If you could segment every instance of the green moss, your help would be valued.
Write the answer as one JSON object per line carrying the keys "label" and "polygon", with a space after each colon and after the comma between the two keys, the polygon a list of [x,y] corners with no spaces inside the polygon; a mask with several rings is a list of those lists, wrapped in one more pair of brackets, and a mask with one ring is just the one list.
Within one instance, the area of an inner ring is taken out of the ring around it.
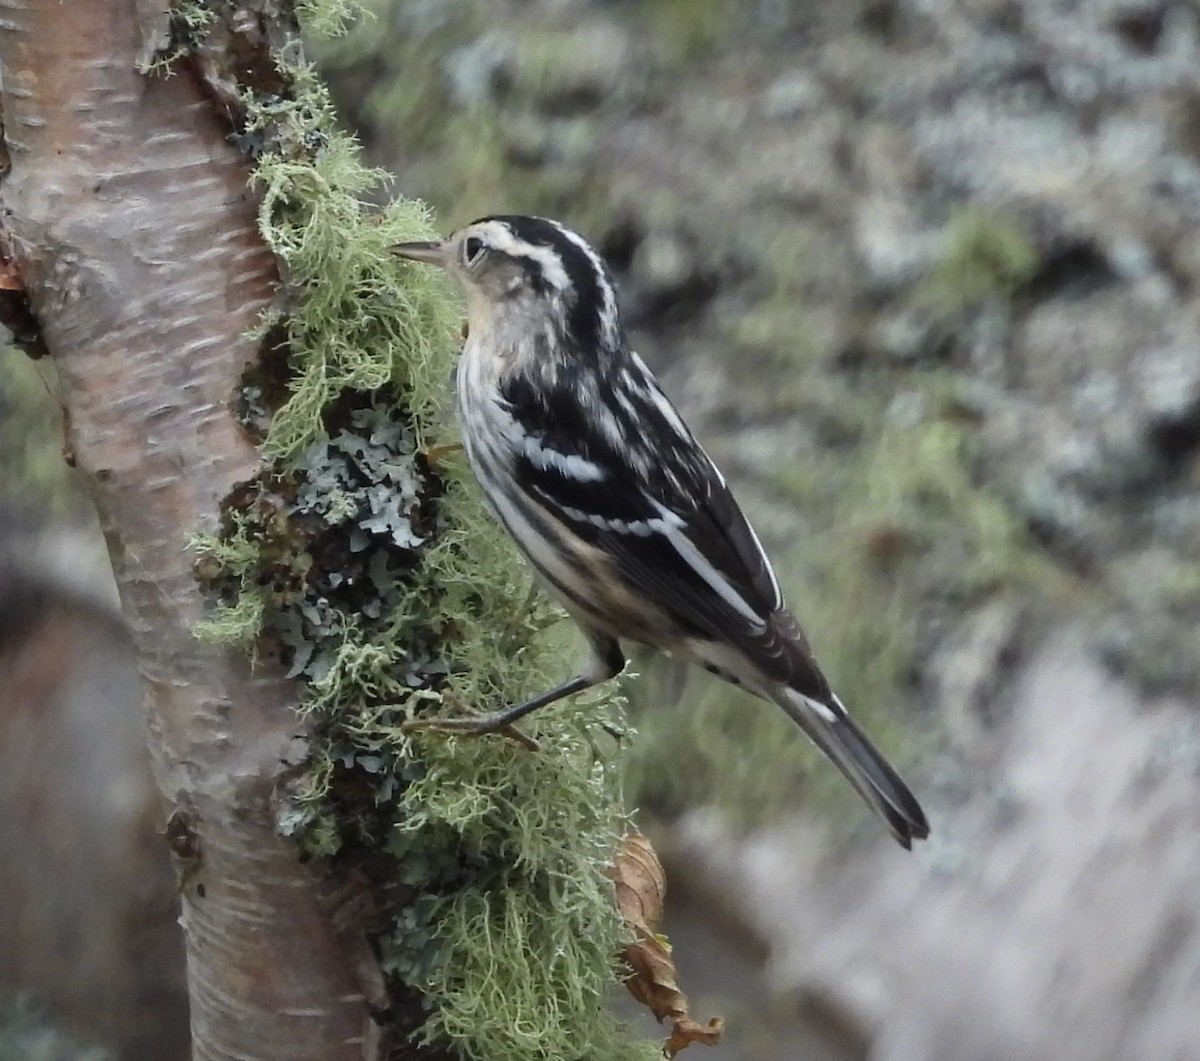
{"label": "green moss", "polygon": [[1168,578],[1164,580],[1161,590],[1163,599],[1167,606],[1178,611],[1185,611],[1200,607],[1200,561],[1180,564],[1174,568]]}
{"label": "green moss", "polygon": [[494,1059],[649,1056],[657,1048],[633,1041],[604,1005],[624,936],[605,868],[626,825],[620,791],[620,755],[598,723],[620,728],[621,705],[611,692],[540,714],[529,724],[546,749],[537,754],[500,737],[469,741],[406,734],[403,724],[420,711],[447,714],[489,710],[545,689],[567,672],[555,610],[529,598],[529,575],[485,511],[460,457],[431,466],[423,447],[445,439],[447,389],[456,350],[460,308],[437,272],[397,260],[389,246],[430,235],[430,215],[422,204],[402,200],[375,211],[364,202],[379,195],[385,176],[362,165],[356,143],[335,128],[329,99],[309,67],[284,64],[291,91],[248,101],[244,140],[261,151],[254,173],[263,237],[280,260],[281,305],[260,327],[264,357],[247,375],[238,404],[249,428],[263,434],[263,470],[226,498],[219,531],[196,539],[197,574],[214,599],[214,617],[199,633],[280,658],[305,685],[310,757],[279,802],[279,828],[314,856],[355,861],[380,882],[388,924],[375,939],[391,985],[424,994],[429,1018],[420,1035],[449,1041],[463,1056]]}
{"label": "green moss", "polygon": [[[806,391],[814,382],[807,370],[816,366],[829,352],[815,331],[811,320],[812,286],[824,254],[827,235],[799,224],[783,226],[771,223],[740,236],[753,246],[755,256],[761,258],[761,275],[766,291],[732,322],[727,341],[738,357],[752,358],[764,376],[777,382],[802,379]],[[796,396],[777,386],[770,389],[772,402],[791,400]]]}
{"label": "green moss", "polygon": [[727,38],[729,28],[738,8],[728,0],[640,0],[636,12],[653,35],[663,52],[665,61],[674,64],[684,64],[706,55]]}
{"label": "green moss", "polygon": [[945,229],[943,254],[915,293],[916,301],[944,313],[951,313],[970,308],[989,298],[1009,298],[1034,275],[1039,261],[1038,251],[1014,219],[972,207],[963,207],[952,215]]}

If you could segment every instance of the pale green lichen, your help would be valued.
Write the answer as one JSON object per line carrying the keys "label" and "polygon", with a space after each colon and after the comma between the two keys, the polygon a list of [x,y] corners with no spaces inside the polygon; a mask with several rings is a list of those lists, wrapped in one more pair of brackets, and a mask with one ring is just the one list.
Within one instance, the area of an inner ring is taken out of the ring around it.
{"label": "pale green lichen", "polygon": [[290,348],[304,351],[304,370],[291,380],[289,399],[275,414],[266,443],[268,455],[291,458],[317,435],[328,404],[345,390],[372,391],[390,383],[401,389],[420,446],[438,425],[434,414],[444,396],[457,313],[442,280],[435,272],[402,267],[388,249],[397,243],[431,236],[428,210],[421,204],[400,199],[378,212],[366,209],[361,196],[386,184],[386,173],[363,166],[357,142],[336,128],[331,103],[310,66],[294,68],[296,100],[271,100],[252,109],[246,135],[273,135],[280,146],[260,159],[253,179],[261,194],[260,225],[263,237],[282,261],[293,300],[283,324]]}
{"label": "pale green lichen", "polygon": [[[550,712],[533,729],[552,751],[537,755],[509,742],[449,742],[423,738],[421,760],[428,773],[410,785],[403,798],[409,814],[403,828],[408,835],[449,828],[457,835],[458,856],[474,862],[477,880],[436,907],[448,945],[443,960],[428,972],[428,991],[439,1003],[427,1033],[478,1043],[485,1057],[608,1057],[650,1055],[652,1046],[635,1047],[604,1004],[611,982],[612,945],[623,933],[605,871],[612,858],[611,838],[623,832],[620,755],[602,724],[619,724],[620,711],[603,695]],[[465,769],[475,784],[460,784]]]}
{"label": "pale green lichen", "polygon": [[283,281],[280,305],[262,324],[263,362],[246,381],[240,403],[249,427],[264,430],[264,471],[229,495],[218,533],[197,538],[197,572],[217,601],[203,634],[280,653],[306,687],[310,759],[280,800],[279,828],[313,854],[386,859],[393,928],[375,940],[391,982],[424,992],[429,1013],[423,1036],[449,1041],[463,1056],[495,1060],[651,1057],[658,1048],[632,1039],[605,1005],[625,937],[605,869],[626,826],[620,785],[620,704],[610,692],[548,710],[527,723],[546,749],[536,754],[499,736],[471,741],[405,733],[402,724],[416,712],[459,713],[488,710],[544,689],[568,670],[554,610],[529,598],[529,575],[488,516],[458,456],[431,467],[422,447],[446,438],[445,404],[459,326],[459,309],[439,274],[396,259],[390,245],[432,235],[425,207],[401,200],[377,211],[364,203],[379,192],[385,175],[363,166],[353,139],[336,129],[326,93],[309,66],[284,65],[292,90],[286,97],[248,98],[242,141],[260,154],[254,173],[263,238],[278,256]]}
{"label": "pale green lichen", "polygon": [[345,34],[357,19],[371,19],[372,13],[366,4],[358,0],[296,0],[296,14],[307,33],[314,37],[334,38]]}

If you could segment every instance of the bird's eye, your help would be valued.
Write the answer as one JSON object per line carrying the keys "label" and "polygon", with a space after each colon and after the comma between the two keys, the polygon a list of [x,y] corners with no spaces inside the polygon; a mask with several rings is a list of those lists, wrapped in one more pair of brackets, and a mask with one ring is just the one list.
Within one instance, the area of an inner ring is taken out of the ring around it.
{"label": "bird's eye", "polygon": [[484,249],[483,241],[475,237],[470,237],[465,241],[464,248],[464,258],[467,265],[474,264],[482,254]]}

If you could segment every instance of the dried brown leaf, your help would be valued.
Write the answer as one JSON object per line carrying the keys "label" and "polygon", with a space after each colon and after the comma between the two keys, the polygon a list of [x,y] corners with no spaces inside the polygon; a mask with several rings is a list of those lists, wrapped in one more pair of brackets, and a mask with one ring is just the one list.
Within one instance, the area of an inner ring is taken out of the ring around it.
{"label": "dried brown leaf", "polygon": [[671,1059],[682,1050],[693,1043],[699,1043],[710,1046],[715,1045],[721,1040],[724,1028],[723,1018],[715,1017],[710,1019],[704,1026],[688,1017],[676,1021],[664,1046],[664,1054]]}
{"label": "dried brown leaf", "polygon": [[623,837],[614,862],[612,875],[614,881],[618,908],[623,918],[637,933],[639,938],[656,934],[661,925],[666,887],[665,873],[649,841],[644,835],[634,833]]}
{"label": "dried brown leaf", "polygon": [[648,1008],[660,1022],[668,1020],[673,1028],[664,1046],[665,1056],[672,1057],[694,1041],[713,1046],[722,1036],[723,1020],[714,1017],[705,1026],[689,1017],[687,998],[679,987],[670,944],[658,931],[662,921],[666,884],[665,873],[648,839],[640,834],[630,834],[623,838],[616,855],[612,871],[618,907],[625,922],[633,929],[636,941],[624,950],[623,957],[631,972],[625,983],[633,997]]}

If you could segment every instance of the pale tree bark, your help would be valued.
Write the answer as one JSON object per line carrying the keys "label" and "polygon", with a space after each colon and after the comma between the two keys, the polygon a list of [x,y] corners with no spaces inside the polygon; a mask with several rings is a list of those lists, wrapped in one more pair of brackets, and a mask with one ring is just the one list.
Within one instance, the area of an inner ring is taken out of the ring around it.
{"label": "pale tree bark", "polygon": [[189,532],[215,526],[221,497],[256,470],[259,455],[230,410],[239,375],[257,351],[245,337],[272,296],[276,264],[258,236],[246,160],[228,141],[228,123],[186,66],[170,77],[142,76],[135,66],[141,43],[135,0],[2,0],[0,15],[3,113],[11,170],[2,182],[3,240],[62,379],[71,450],[92,485],[140,663],[157,780],[174,815],[176,851],[183,855],[182,893],[195,1059],[359,1059],[375,1051],[370,980],[292,844],[275,835],[271,795],[298,724],[292,708],[300,692],[276,667],[262,663],[252,672],[240,653],[201,643],[192,631],[205,612],[186,543]]}

